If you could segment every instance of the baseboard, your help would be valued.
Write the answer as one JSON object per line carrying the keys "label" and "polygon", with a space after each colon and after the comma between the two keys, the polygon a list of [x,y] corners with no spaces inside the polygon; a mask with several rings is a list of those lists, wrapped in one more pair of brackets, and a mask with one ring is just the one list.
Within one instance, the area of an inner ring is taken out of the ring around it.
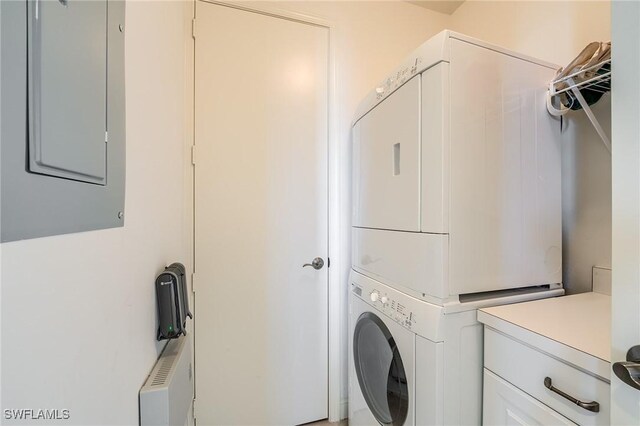
{"label": "baseboard", "polygon": [[344,398],[346,399],[341,400],[340,405],[340,420],[348,418],[348,399]]}

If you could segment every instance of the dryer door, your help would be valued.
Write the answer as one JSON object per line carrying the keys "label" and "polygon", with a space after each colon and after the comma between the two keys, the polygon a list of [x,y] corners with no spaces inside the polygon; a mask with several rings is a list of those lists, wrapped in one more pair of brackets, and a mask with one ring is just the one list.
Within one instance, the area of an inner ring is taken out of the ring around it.
{"label": "dryer door", "polygon": [[409,385],[407,380],[409,372],[405,371],[405,367],[400,354],[400,350],[390,331],[381,319],[375,314],[371,312],[364,312],[358,319],[355,325],[353,339],[353,353],[355,370],[362,394],[371,412],[379,423],[383,425],[404,425],[409,412]]}
{"label": "dryer door", "polygon": [[415,77],[383,101],[356,123],[353,130],[353,225],[359,227],[420,232],[420,78]]}

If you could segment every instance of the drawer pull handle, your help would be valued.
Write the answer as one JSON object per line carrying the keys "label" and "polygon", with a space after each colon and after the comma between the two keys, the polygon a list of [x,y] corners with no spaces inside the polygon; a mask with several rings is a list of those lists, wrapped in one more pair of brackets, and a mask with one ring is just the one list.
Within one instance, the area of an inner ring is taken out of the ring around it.
{"label": "drawer pull handle", "polygon": [[552,384],[552,379],[548,377],[545,377],[544,382],[545,387],[563,397],[582,408],[589,411],[598,413],[600,411],[600,407],[599,403],[595,401],[587,402],[581,401],[562,391],[556,388]]}

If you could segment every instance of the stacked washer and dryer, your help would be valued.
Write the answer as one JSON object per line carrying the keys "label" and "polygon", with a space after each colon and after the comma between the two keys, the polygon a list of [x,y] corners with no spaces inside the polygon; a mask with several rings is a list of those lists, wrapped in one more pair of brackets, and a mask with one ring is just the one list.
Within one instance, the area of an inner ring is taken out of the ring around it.
{"label": "stacked washer and dryer", "polygon": [[561,165],[560,124],[547,114],[545,104],[547,85],[554,77],[556,66],[449,31],[443,31],[419,47],[403,64],[362,102],[353,125],[353,262],[350,280],[349,425],[472,425],[481,424],[483,331],[476,319],[477,308],[562,295],[561,204]]}

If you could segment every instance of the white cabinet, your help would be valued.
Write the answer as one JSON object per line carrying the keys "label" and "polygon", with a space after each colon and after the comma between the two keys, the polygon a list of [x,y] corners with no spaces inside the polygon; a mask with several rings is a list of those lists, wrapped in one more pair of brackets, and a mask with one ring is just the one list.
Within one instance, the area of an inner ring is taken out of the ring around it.
{"label": "white cabinet", "polygon": [[507,425],[512,426],[553,425],[576,425],[571,421],[494,374],[485,368],[484,373],[484,386],[483,397],[484,401],[483,424],[489,426]]}
{"label": "white cabinet", "polygon": [[[581,425],[606,425],[609,418],[609,384],[580,369],[574,367],[567,362],[548,355],[540,349],[529,346],[524,342],[507,336],[491,328],[485,328],[485,341],[484,362],[485,368],[491,371],[554,411]],[[545,384],[548,379],[553,388],[565,393],[566,397],[548,388]],[[567,398],[574,398],[584,404],[586,408],[581,407]],[[491,404],[487,403],[489,409]]]}
{"label": "white cabinet", "polygon": [[484,324],[484,388],[483,401],[484,423],[490,425],[532,424],[555,424],[608,425],[610,420],[610,371],[609,352],[610,330],[610,296],[594,293],[581,294],[499,307],[481,309],[478,313],[478,320]]}

